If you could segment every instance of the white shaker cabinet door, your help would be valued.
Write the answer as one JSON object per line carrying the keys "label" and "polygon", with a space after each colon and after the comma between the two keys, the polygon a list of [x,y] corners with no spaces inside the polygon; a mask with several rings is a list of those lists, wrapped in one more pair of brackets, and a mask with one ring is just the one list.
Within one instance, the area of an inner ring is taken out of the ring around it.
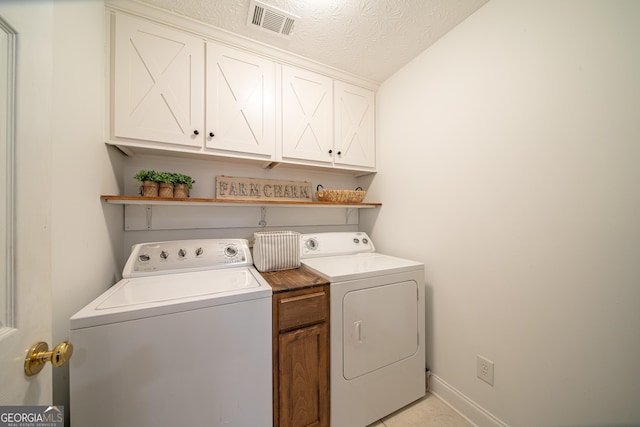
{"label": "white shaker cabinet door", "polygon": [[113,131],[115,137],[129,138],[189,146],[202,147],[204,123],[204,42],[200,39],[182,32],[124,15],[117,15],[115,27],[114,76],[113,87],[114,99],[113,112],[114,116]]}
{"label": "white shaker cabinet door", "polygon": [[254,154],[270,159],[275,156],[275,62],[248,53],[212,43],[207,43],[207,62],[206,69],[207,79],[206,148],[226,152],[232,155]]}
{"label": "white shaker cabinet door", "polygon": [[333,141],[333,80],[325,76],[307,71],[284,66],[282,66],[282,157],[286,159],[320,161],[331,164],[334,158]]}
{"label": "white shaker cabinet door", "polygon": [[335,165],[370,167],[375,167],[375,106],[374,93],[366,89],[339,81],[335,81],[335,146],[336,156],[334,161]]}

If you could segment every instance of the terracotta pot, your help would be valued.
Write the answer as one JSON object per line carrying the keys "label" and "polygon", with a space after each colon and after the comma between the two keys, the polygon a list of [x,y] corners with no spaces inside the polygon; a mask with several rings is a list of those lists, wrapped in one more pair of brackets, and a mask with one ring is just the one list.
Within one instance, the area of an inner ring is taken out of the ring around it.
{"label": "terracotta pot", "polygon": [[160,183],[159,188],[159,197],[168,198],[173,198],[174,187],[173,184],[167,183]]}
{"label": "terracotta pot", "polygon": [[158,197],[159,191],[159,183],[152,181],[143,181],[140,190],[140,194],[145,197]]}
{"label": "terracotta pot", "polygon": [[189,197],[189,189],[187,185],[185,184],[177,184],[174,188],[173,198],[185,198]]}

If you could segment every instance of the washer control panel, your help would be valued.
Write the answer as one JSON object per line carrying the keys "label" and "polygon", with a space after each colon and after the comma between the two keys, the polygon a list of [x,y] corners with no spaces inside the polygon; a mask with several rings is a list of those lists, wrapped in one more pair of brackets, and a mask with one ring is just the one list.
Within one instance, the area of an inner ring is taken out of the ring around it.
{"label": "washer control panel", "polygon": [[253,263],[247,239],[199,239],[197,240],[186,240],[143,243],[134,245],[128,260],[123,271],[123,278],[157,274],[215,269],[232,267],[249,266]]}
{"label": "washer control panel", "polygon": [[369,252],[375,252],[375,248],[371,240],[365,232],[329,232],[327,233],[305,234],[301,235],[302,258],[308,258],[326,256],[344,255]]}

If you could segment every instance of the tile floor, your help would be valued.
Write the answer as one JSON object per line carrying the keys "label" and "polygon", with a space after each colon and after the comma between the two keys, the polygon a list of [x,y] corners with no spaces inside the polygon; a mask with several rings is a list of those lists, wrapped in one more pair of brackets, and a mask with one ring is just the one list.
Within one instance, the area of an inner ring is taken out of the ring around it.
{"label": "tile floor", "polygon": [[449,406],[431,393],[427,393],[425,397],[393,413],[368,427],[474,427],[474,424],[471,423]]}

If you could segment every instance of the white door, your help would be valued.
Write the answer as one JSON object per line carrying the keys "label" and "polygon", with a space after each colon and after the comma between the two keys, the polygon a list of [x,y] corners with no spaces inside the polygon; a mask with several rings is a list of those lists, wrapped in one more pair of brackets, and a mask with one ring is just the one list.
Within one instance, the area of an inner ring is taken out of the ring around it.
{"label": "white door", "polygon": [[375,167],[375,128],[374,93],[366,89],[336,80],[335,85],[335,147],[336,153],[335,164],[368,167]]}
{"label": "white door", "polygon": [[[38,341],[45,341],[51,346],[52,325],[51,294],[51,223],[50,148],[52,92],[49,82],[52,66],[51,43],[42,42],[51,38],[53,18],[51,8],[41,2],[26,14],[20,2],[0,2],[0,17],[6,25],[1,25],[0,76],[2,89],[0,95],[3,105],[0,123],[0,152],[7,153],[6,148],[13,147],[14,151],[1,159],[0,172],[2,207],[0,228],[4,228],[0,243],[3,247],[2,274],[0,278],[2,313],[0,324],[0,405],[47,405],[52,403],[52,383],[51,366],[46,366],[39,375],[28,377],[24,375],[24,360],[28,349]],[[15,54],[15,84],[4,85],[11,77],[11,61],[14,42],[17,47]],[[14,212],[12,225],[8,212]],[[14,103],[10,102],[13,92],[16,98]]]}
{"label": "white door", "polygon": [[272,159],[275,154],[275,62],[244,52],[209,42],[207,46],[207,91],[206,148],[238,155],[246,154],[250,157]]}
{"label": "white door", "polygon": [[114,123],[113,132],[116,137],[137,139],[197,147],[202,147],[204,139],[204,41],[185,33],[119,13],[116,19],[113,51],[114,69],[114,79],[112,88],[114,95],[113,117]]}
{"label": "white door", "polygon": [[333,81],[328,77],[307,71],[285,66],[282,66],[282,158],[288,159],[311,160],[332,163],[334,158],[333,145]]}
{"label": "white door", "polygon": [[416,298],[418,291],[417,283],[412,280],[348,292],[343,299],[343,348],[344,378],[350,380],[405,359],[418,352],[418,318],[420,301]]}

